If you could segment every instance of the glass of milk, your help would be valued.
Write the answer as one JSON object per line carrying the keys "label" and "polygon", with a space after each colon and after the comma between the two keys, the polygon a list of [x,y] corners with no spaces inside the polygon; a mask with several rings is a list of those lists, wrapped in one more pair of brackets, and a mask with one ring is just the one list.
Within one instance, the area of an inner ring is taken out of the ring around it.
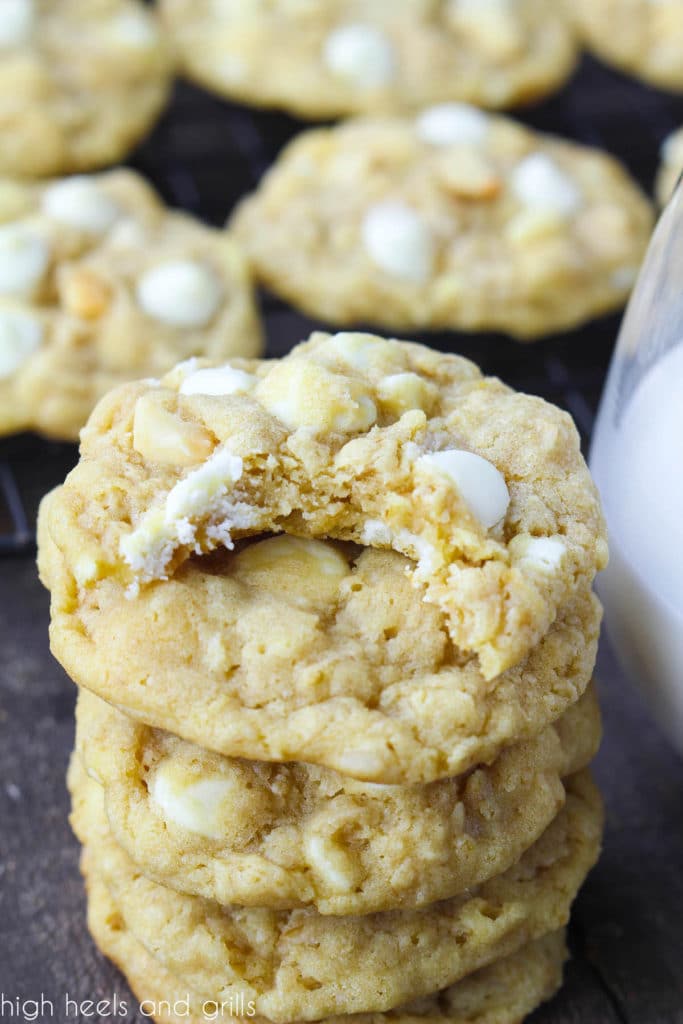
{"label": "glass of milk", "polygon": [[624,321],[601,404],[591,452],[591,468],[601,493],[610,534],[610,566],[598,579],[598,591],[605,605],[607,631],[626,672],[645,690],[657,718],[678,749],[683,754],[683,188],[680,183],[660,221]]}

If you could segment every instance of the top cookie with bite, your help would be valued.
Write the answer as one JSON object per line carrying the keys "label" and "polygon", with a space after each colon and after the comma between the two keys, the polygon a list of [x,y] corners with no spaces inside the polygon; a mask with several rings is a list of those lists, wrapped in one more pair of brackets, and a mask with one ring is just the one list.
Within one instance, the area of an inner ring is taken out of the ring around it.
{"label": "top cookie with bite", "polygon": [[68,477],[60,501],[63,510],[51,520],[52,535],[78,585],[86,589],[112,577],[133,595],[152,581],[172,577],[188,559],[266,532],[345,541],[366,547],[392,550],[406,557],[413,586],[445,617],[451,642],[465,654],[475,654],[488,680],[521,661],[547,632],[559,613],[607,562],[606,534],[598,497],[580,450],[578,435],[570,416],[540,399],[517,393],[460,357],[440,354],[422,346],[360,334],[315,335],[280,361],[235,360],[223,367],[184,362],[158,383],[146,381],[115,390],[101,402],[83,432],[80,463]]}

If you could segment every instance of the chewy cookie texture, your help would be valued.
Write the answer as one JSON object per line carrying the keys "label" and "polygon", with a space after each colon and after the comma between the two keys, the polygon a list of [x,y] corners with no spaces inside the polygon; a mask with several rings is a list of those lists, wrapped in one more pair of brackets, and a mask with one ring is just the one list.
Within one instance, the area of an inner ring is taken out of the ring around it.
{"label": "chewy cookie texture", "polygon": [[172,66],[170,54],[151,8],[135,0],[1,0],[0,15],[0,174],[22,177],[41,177],[94,169],[118,161],[128,153],[149,130],[166,102],[170,90]]}
{"label": "chewy cookie texture", "polygon": [[438,329],[501,331],[523,341],[575,327],[596,316],[622,307],[631,289],[651,235],[653,220],[650,202],[616,161],[603,152],[535,132],[518,123],[459,104],[443,104],[413,117],[366,117],[300,134],[276,161],[254,194],[241,202],[230,222],[249,255],[255,274],[264,284],[310,315],[336,325],[365,323],[399,331]]}
{"label": "chewy cookie texture", "polygon": [[[45,501],[42,514],[41,572],[53,595],[52,648],[77,682],[133,710],[143,719],[225,754],[271,760],[307,759],[371,781],[418,782],[458,773],[555,720],[585,690],[592,671],[600,614],[588,586],[607,557],[603,519],[570,418],[542,401],[514,393],[467,362],[417,346],[360,335],[316,336],[279,362],[239,362],[225,367],[181,366],[159,385],[129,385],[105,398],[83,432],[81,461],[61,490]],[[246,543],[267,531],[300,535],[296,545]]]}
{"label": "chewy cookie texture", "polygon": [[[81,460],[63,484],[43,500],[39,520],[39,573],[51,593],[51,648],[79,686],[76,745],[69,772],[73,828],[82,843],[90,928],[100,949],[122,967],[140,999],[168,1000],[182,992],[189,1020],[200,1022],[221,1006],[246,1005],[262,1024],[328,1020],[341,1024],[430,1021],[457,1024],[515,1024],[559,986],[570,905],[599,852],[603,809],[587,768],[600,741],[600,715],[591,681],[601,616],[590,585],[608,556],[601,509],[569,417],[538,399],[515,393],[459,357],[369,334],[316,334],[279,361],[186,359],[161,379],[125,384],[103,397],[82,432]],[[181,1015],[160,1008],[159,1023],[177,1024]]]}
{"label": "chewy cookie texture", "polygon": [[72,823],[96,870],[113,896],[128,929],[165,968],[205,999],[224,1001],[232,995],[253,1002],[257,1013],[281,1024],[296,1020],[313,1020],[336,1013],[384,1011],[447,986],[565,924],[573,897],[597,858],[603,818],[600,799],[587,773],[575,777],[568,785],[567,804],[540,840],[507,872],[463,896],[416,911],[399,911],[365,916],[323,917],[310,910],[280,911],[220,907],[205,900],[178,894],[145,879],[110,837],[98,784],[87,778],[75,761],[69,777],[74,803]]}
{"label": "chewy cookie texture", "polygon": [[[425,1024],[517,1024],[540,1003],[550,998],[561,985],[563,964],[567,956],[563,929],[527,945],[514,954],[476,972],[446,990],[382,1014],[368,1013],[326,1018],[325,1024],[409,1024],[421,1021]],[[146,999],[163,1008],[156,1018],[161,1024],[203,1024],[216,1020],[217,1006],[188,989],[156,961],[129,931],[115,901],[99,876],[91,857],[86,852],[81,861],[88,894],[88,925],[97,945],[125,974],[132,988],[140,1000]],[[262,1016],[249,1018],[256,1024],[267,1024]],[[163,1009],[164,1003],[177,1007],[179,1012]]]}
{"label": "chewy cookie texture", "polygon": [[155,192],[136,173],[120,170],[93,176],[77,176],[34,185],[0,178],[0,435],[30,428],[59,439],[75,439],[95,404],[109,389],[126,380],[164,373],[181,359],[200,353],[217,359],[238,355],[256,355],[260,350],[260,331],[249,273],[236,244],[226,233],[212,230],[187,215],[167,210]]}
{"label": "chewy cookie texture", "polygon": [[595,692],[591,689],[554,724],[532,739],[509,747],[489,766],[483,765],[466,775],[416,787],[371,785],[305,764],[277,765],[220,757],[165,732],[140,725],[84,690],[79,694],[76,748],[89,774],[101,784],[111,833],[148,877],[181,892],[200,895],[220,903],[287,908],[312,904],[324,915],[364,914],[381,910],[425,905],[460,893],[506,870],[537,840],[565,802],[563,779],[587,765],[596,752],[600,737],[600,719]]}
{"label": "chewy cookie texture", "polygon": [[258,0],[245,4],[212,0],[162,0],[160,10],[186,74],[206,87],[234,99],[259,106],[284,108],[302,117],[321,119],[363,112],[412,110],[423,104],[444,100],[464,100],[484,106],[502,107],[530,101],[558,88],[572,72],[578,52],[574,29],[561,1],[549,5],[545,0],[499,0],[495,3],[478,0],[333,0]]}

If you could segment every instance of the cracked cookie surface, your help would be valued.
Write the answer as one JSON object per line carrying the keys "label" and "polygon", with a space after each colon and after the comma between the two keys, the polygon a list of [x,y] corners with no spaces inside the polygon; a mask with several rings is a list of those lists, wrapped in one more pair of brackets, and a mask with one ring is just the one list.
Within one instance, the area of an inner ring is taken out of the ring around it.
{"label": "cracked cookie surface", "polygon": [[144,381],[113,392],[100,404],[82,435],[81,461],[62,488],[45,500],[40,519],[42,577],[52,592],[52,650],[75,680],[148,723],[225,754],[263,760],[305,760],[375,782],[427,782],[493,759],[502,747],[539,732],[579,698],[592,674],[600,614],[589,584],[607,557],[603,519],[570,417],[540,400],[515,393],[458,357],[362,335],[316,336],[280,362],[238,361],[225,368],[183,364],[156,387]]}
{"label": "cracked cookie surface", "polygon": [[[159,383],[143,381],[114,390],[100,403],[82,434],[81,461],[52,500],[49,530],[69,576],[61,582],[78,590],[77,602],[86,605],[100,586],[136,605],[136,594],[145,602],[155,581],[173,579],[192,556],[235,547],[235,543],[270,532],[341,541],[404,555],[411,563],[393,563],[396,576],[406,571],[419,594],[416,615],[442,614],[449,640],[460,652],[446,652],[446,661],[474,652],[487,681],[521,661],[546,633],[559,614],[606,563],[607,549],[603,514],[570,416],[542,400],[512,391],[494,378],[484,378],[472,363],[416,345],[356,334],[316,335],[279,361],[234,361],[225,367],[201,367],[194,361],[180,365]],[[265,600],[278,598],[266,579],[271,568],[293,586],[301,580],[300,611],[305,632],[306,604],[336,605],[340,588],[351,604],[363,585],[347,577],[353,554],[330,550],[328,558],[280,551],[275,541],[266,549],[238,554],[231,566],[248,586],[251,579]],[[215,649],[217,664],[232,675],[245,658]],[[276,650],[277,619],[268,646]],[[405,638],[385,635],[400,647]],[[253,658],[270,654],[252,647]],[[377,615],[390,614],[390,602]]]}
{"label": "cracked cookie surface", "polygon": [[119,170],[89,177],[77,176],[35,185],[0,179],[0,435],[30,429],[61,439],[74,440],[96,403],[109,389],[127,380],[165,373],[181,359],[199,354],[215,358],[259,354],[261,338],[249,271],[236,243],[224,232],[213,230],[187,215],[167,209],[150,186],[134,172]]}
{"label": "cracked cookie surface", "polygon": [[506,870],[534,843],[558,812],[566,796],[561,780],[586,766],[596,753],[601,731],[597,700],[593,688],[540,736],[505,750],[491,766],[479,766],[467,775],[418,787],[376,786],[305,764],[276,765],[220,757],[165,732],[140,725],[84,690],[78,701],[76,748],[88,773],[103,786],[107,816],[115,839],[147,876],[180,892],[203,896],[220,903],[279,908],[313,905],[323,914],[341,915],[420,906],[456,895]]}
{"label": "cracked cookie surface", "polygon": [[230,222],[250,257],[256,276],[271,289],[313,317],[338,326],[362,323],[399,331],[442,329],[501,331],[524,341],[573,327],[623,305],[633,285],[653,228],[652,205],[624,169],[606,153],[533,131],[518,123],[457,104],[426,109],[419,117],[362,118],[301,134],[284,150],[255,192],[240,203]]}
{"label": "cracked cookie surface", "polygon": [[223,1000],[239,996],[253,1002],[257,1013],[275,1021],[312,1020],[334,1013],[385,1011],[448,986],[565,924],[574,896],[598,856],[602,829],[601,801],[587,772],[570,779],[566,806],[537,843],[510,870],[464,896],[417,911],[397,911],[358,917],[327,918],[307,910],[283,911],[225,908],[196,897],[183,896],[148,881],[133,865],[108,832],[100,787],[82,773],[75,760],[70,773],[74,804],[72,823],[95,869],[112,894],[128,929],[165,968],[205,999]]}
{"label": "cracked cookie surface", "polygon": [[[45,500],[40,519],[42,578],[53,593],[51,637],[54,651],[75,680],[152,724],[222,753],[262,760],[309,760],[361,778],[383,782],[421,782],[462,772],[478,761],[491,761],[503,746],[541,731],[581,695],[592,673],[600,614],[588,587],[606,552],[601,511],[569,417],[538,399],[517,395],[464,361],[415,346],[344,336],[320,337],[279,363],[241,363],[246,369],[176,371],[163,387],[135,384],[107,396],[83,433],[82,461],[63,487]],[[437,395],[433,416],[416,409],[356,436],[284,426],[278,395],[308,416],[353,415],[375,408],[360,378],[327,369],[324,361],[351,341],[368,346],[384,368],[374,394],[378,402]],[[162,460],[185,458],[187,437],[215,446],[214,454],[195,449],[199,464],[189,470]],[[238,551],[225,551],[235,509],[251,523],[235,530]],[[236,386],[252,394],[191,395],[192,390]],[[150,424],[163,423],[161,459],[150,447]],[[310,536],[259,538],[269,526]],[[329,389],[307,395],[309,375]],[[237,465],[246,469],[236,488],[231,475]],[[169,579],[144,580],[146,567]],[[217,549],[206,558],[191,553],[201,547]],[[380,548],[348,543],[354,536]]]}
{"label": "cracked cookie surface", "polygon": [[166,102],[170,91],[172,68],[171,55],[152,10],[136,0],[3,0],[0,42],[0,174],[32,178],[94,169],[120,160],[147,134]]}

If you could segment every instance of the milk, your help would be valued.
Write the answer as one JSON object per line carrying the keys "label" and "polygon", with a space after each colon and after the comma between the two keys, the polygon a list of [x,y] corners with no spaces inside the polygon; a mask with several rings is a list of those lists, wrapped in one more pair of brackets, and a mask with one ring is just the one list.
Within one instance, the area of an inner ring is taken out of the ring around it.
{"label": "milk", "polygon": [[607,630],[626,671],[645,689],[660,723],[683,754],[683,344],[678,344],[647,370],[617,418],[615,388],[608,392],[598,420],[590,465],[601,492],[610,533],[610,566],[598,579],[598,591],[605,605]]}

